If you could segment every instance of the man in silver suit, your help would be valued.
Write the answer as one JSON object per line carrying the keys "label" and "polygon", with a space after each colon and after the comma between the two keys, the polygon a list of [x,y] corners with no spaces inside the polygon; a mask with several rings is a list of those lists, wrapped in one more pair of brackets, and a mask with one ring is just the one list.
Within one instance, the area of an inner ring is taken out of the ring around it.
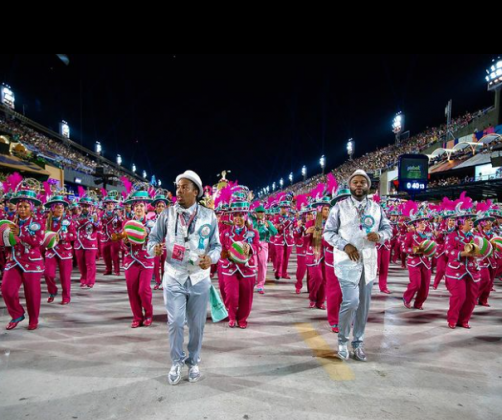
{"label": "man in silver suit", "polygon": [[[182,377],[182,370],[185,364],[189,367],[188,378],[189,382],[196,382],[202,377],[198,365],[207,313],[210,286],[210,264],[216,264],[220,258],[221,250],[217,220],[214,211],[198,204],[197,200],[203,196],[203,186],[200,178],[195,172],[188,170],[176,177],[176,204],[162,212],[149,236],[148,249],[149,255],[162,255],[162,243],[164,239],[167,254],[163,282],[164,300],[168,316],[170,351],[172,366],[168,375],[168,382],[172,385],[178,384]],[[188,358],[183,350],[184,329],[185,319],[189,328]]]}
{"label": "man in silver suit", "polygon": [[346,361],[349,357],[348,344],[351,328],[353,324],[353,338],[352,345],[354,358],[359,361],[367,361],[363,346],[364,335],[371,299],[371,290],[377,273],[377,251],[375,243],[383,243],[392,237],[392,228],[389,221],[379,204],[367,198],[372,182],[364,170],[357,170],[350,177],[348,182],[352,197],[338,203],[331,209],[323,235],[325,240],[334,247],[334,266],[342,291],[343,298],[340,310],[339,323],[339,347],[338,356]]}

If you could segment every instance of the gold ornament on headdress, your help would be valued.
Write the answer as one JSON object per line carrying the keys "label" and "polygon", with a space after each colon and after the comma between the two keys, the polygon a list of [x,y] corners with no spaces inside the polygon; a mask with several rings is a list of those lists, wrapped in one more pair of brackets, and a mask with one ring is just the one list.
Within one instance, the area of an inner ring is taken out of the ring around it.
{"label": "gold ornament on headdress", "polygon": [[97,192],[93,190],[88,190],[86,193],[87,196],[96,202],[99,200]]}
{"label": "gold ornament on headdress", "polygon": [[31,190],[37,193],[42,192],[43,190],[42,185],[38,180],[31,178],[27,178],[22,180],[18,185],[15,190],[16,194],[19,190]]}
{"label": "gold ornament on headdress", "polygon": [[148,183],[144,182],[137,182],[133,184],[131,192],[146,191],[148,192],[150,186]]}
{"label": "gold ornament on headdress", "polygon": [[214,201],[212,197],[213,196],[207,195],[209,196],[205,196],[201,201],[200,199],[200,204],[205,207],[209,209],[214,210]]}
{"label": "gold ornament on headdress", "polygon": [[169,191],[165,189],[161,188],[159,188],[155,190],[155,195],[163,195],[167,198],[169,198]]}
{"label": "gold ornament on headdress", "polygon": [[219,175],[218,173],[217,176],[221,176],[221,178],[220,182],[225,181],[227,181],[226,177],[227,173],[231,173],[231,170],[226,170],[222,171]]}
{"label": "gold ornament on headdress", "polygon": [[63,196],[70,195],[71,193],[67,191],[66,187],[58,187],[57,185],[55,186],[51,186],[51,191],[52,193],[51,198],[57,196]]}
{"label": "gold ornament on headdress", "polygon": [[151,185],[146,182],[137,182],[133,184],[130,192],[128,196],[128,199],[131,198],[134,193],[142,191],[149,192],[150,186]]}
{"label": "gold ornament on headdress", "polygon": [[226,179],[226,175],[232,172],[229,170],[225,170],[218,174],[217,175],[218,177],[222,177],[221,178],[215,186],[218,191],[222,189],[227,186],[229,181]]}
{"label": "gold ornament on headdress", "polygon": [[112,190],[107,193],[107,197],[111,198],[110,199],[119,201],[120,199],[120,195],[119,191],[115,190]]}

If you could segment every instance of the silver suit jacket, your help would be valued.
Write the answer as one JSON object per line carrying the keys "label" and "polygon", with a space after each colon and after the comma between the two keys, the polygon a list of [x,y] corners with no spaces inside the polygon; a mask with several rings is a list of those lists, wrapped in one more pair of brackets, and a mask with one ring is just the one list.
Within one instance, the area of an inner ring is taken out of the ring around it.
{"label": "silver suit jacket", "polygon": [[[171,282],[175,281],[184,285],[189,277],[193,286],[210,276],[210,269],[202,270],[196,263],[192,263],[195,255],[207,254],[215,265],[220,258],[222,248],[219,237],[218,223],[214,211],[197,204],[188,210],[197,211],[197,215],[194,220],[194,226],[190,230],[187,243],[184,239],[183,227],[179,220],[179,211],[185,211],[177,205],[172,206],[163,211],[158,218],[149,236],[147,249],[149,254],[153,256],[156,245],[165,241],[167,256],[165,263],[165,272],[164,281]],[[184,246],[186,250],[183,260],[179,261],[172,258],[175,244]]]}
{"label": "silver suit jacket", "polygon": [[[351,197],[343,201],[337,203],[331,210],[324,229],[323,237],[328,243],[334,247],[334,264],[347,260],[348,256],[344,251],[345,245],[350,244],[357,248],[361,257],[360,262],[364,265],[365,282],[368,283],[376,278],[377,266],[377,251],[375,243],[371,242],[366,239],[367,232],[364,226],[361,230],[361,221],[355,206],[356,201]],[[365,199],[364,204],[365,206],[364,215],[373,217],[374,223],[370,231],[379,233],[380,238],[379,242],[382,243],[392,238],[392,227],[380,205],[371,200]]]}

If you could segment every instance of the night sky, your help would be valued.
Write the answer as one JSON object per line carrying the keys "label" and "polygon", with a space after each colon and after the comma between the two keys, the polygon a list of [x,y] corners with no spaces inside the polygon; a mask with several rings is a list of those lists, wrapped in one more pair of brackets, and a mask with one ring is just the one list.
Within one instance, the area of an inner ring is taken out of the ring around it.
{"label": "night sky", "polygon": [[268,185],[293,172],[296,181],[301,178],[301,167],[306,164],[309,176],[320,172],[319,157],[326,155],[328,169],[346,161],[346,140],[352,137],[356,142],[356,156],[394,142],[390,124],[396,112],[401,111],[406,114],[406,128],[413,134],[445,122],[444,109],[449,99],[453,99],[453,117],[493,105],[493,94],[486,91],[485,70],[498,54],[408,54],[72,54],[68,54],[71,63],[67,66],[53,54],[2,54],[0,60],[0,81],[9,84],[16,94],[16,110],[36,121],[57,131],[59,122],[64,119],[71,125],[71,139],[94,150],[95,141],[101,141],[106,158],[115,161],[118,152],[129,169],[134,161],[140,173],[145,169],[149,177],[154,174],[163,181],[163,187],[171,189],[175,176],[188,168],[198,172],[206,186],[214,184],[220,171],[232,169],[229,178],[255,189]]}

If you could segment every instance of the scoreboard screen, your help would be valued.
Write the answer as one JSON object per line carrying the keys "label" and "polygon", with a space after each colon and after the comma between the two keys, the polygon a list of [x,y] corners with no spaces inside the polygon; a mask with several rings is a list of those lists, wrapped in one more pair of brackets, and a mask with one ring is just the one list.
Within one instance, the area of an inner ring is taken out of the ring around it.
{"label": "scoreboard screen", "polygon": [[399,189],[402,191],[415,192],[424,191],[427,189],[429,162],[428,156],[420,154],[407,154],[400,156],[399,161],[398,177],[399,183]]}

